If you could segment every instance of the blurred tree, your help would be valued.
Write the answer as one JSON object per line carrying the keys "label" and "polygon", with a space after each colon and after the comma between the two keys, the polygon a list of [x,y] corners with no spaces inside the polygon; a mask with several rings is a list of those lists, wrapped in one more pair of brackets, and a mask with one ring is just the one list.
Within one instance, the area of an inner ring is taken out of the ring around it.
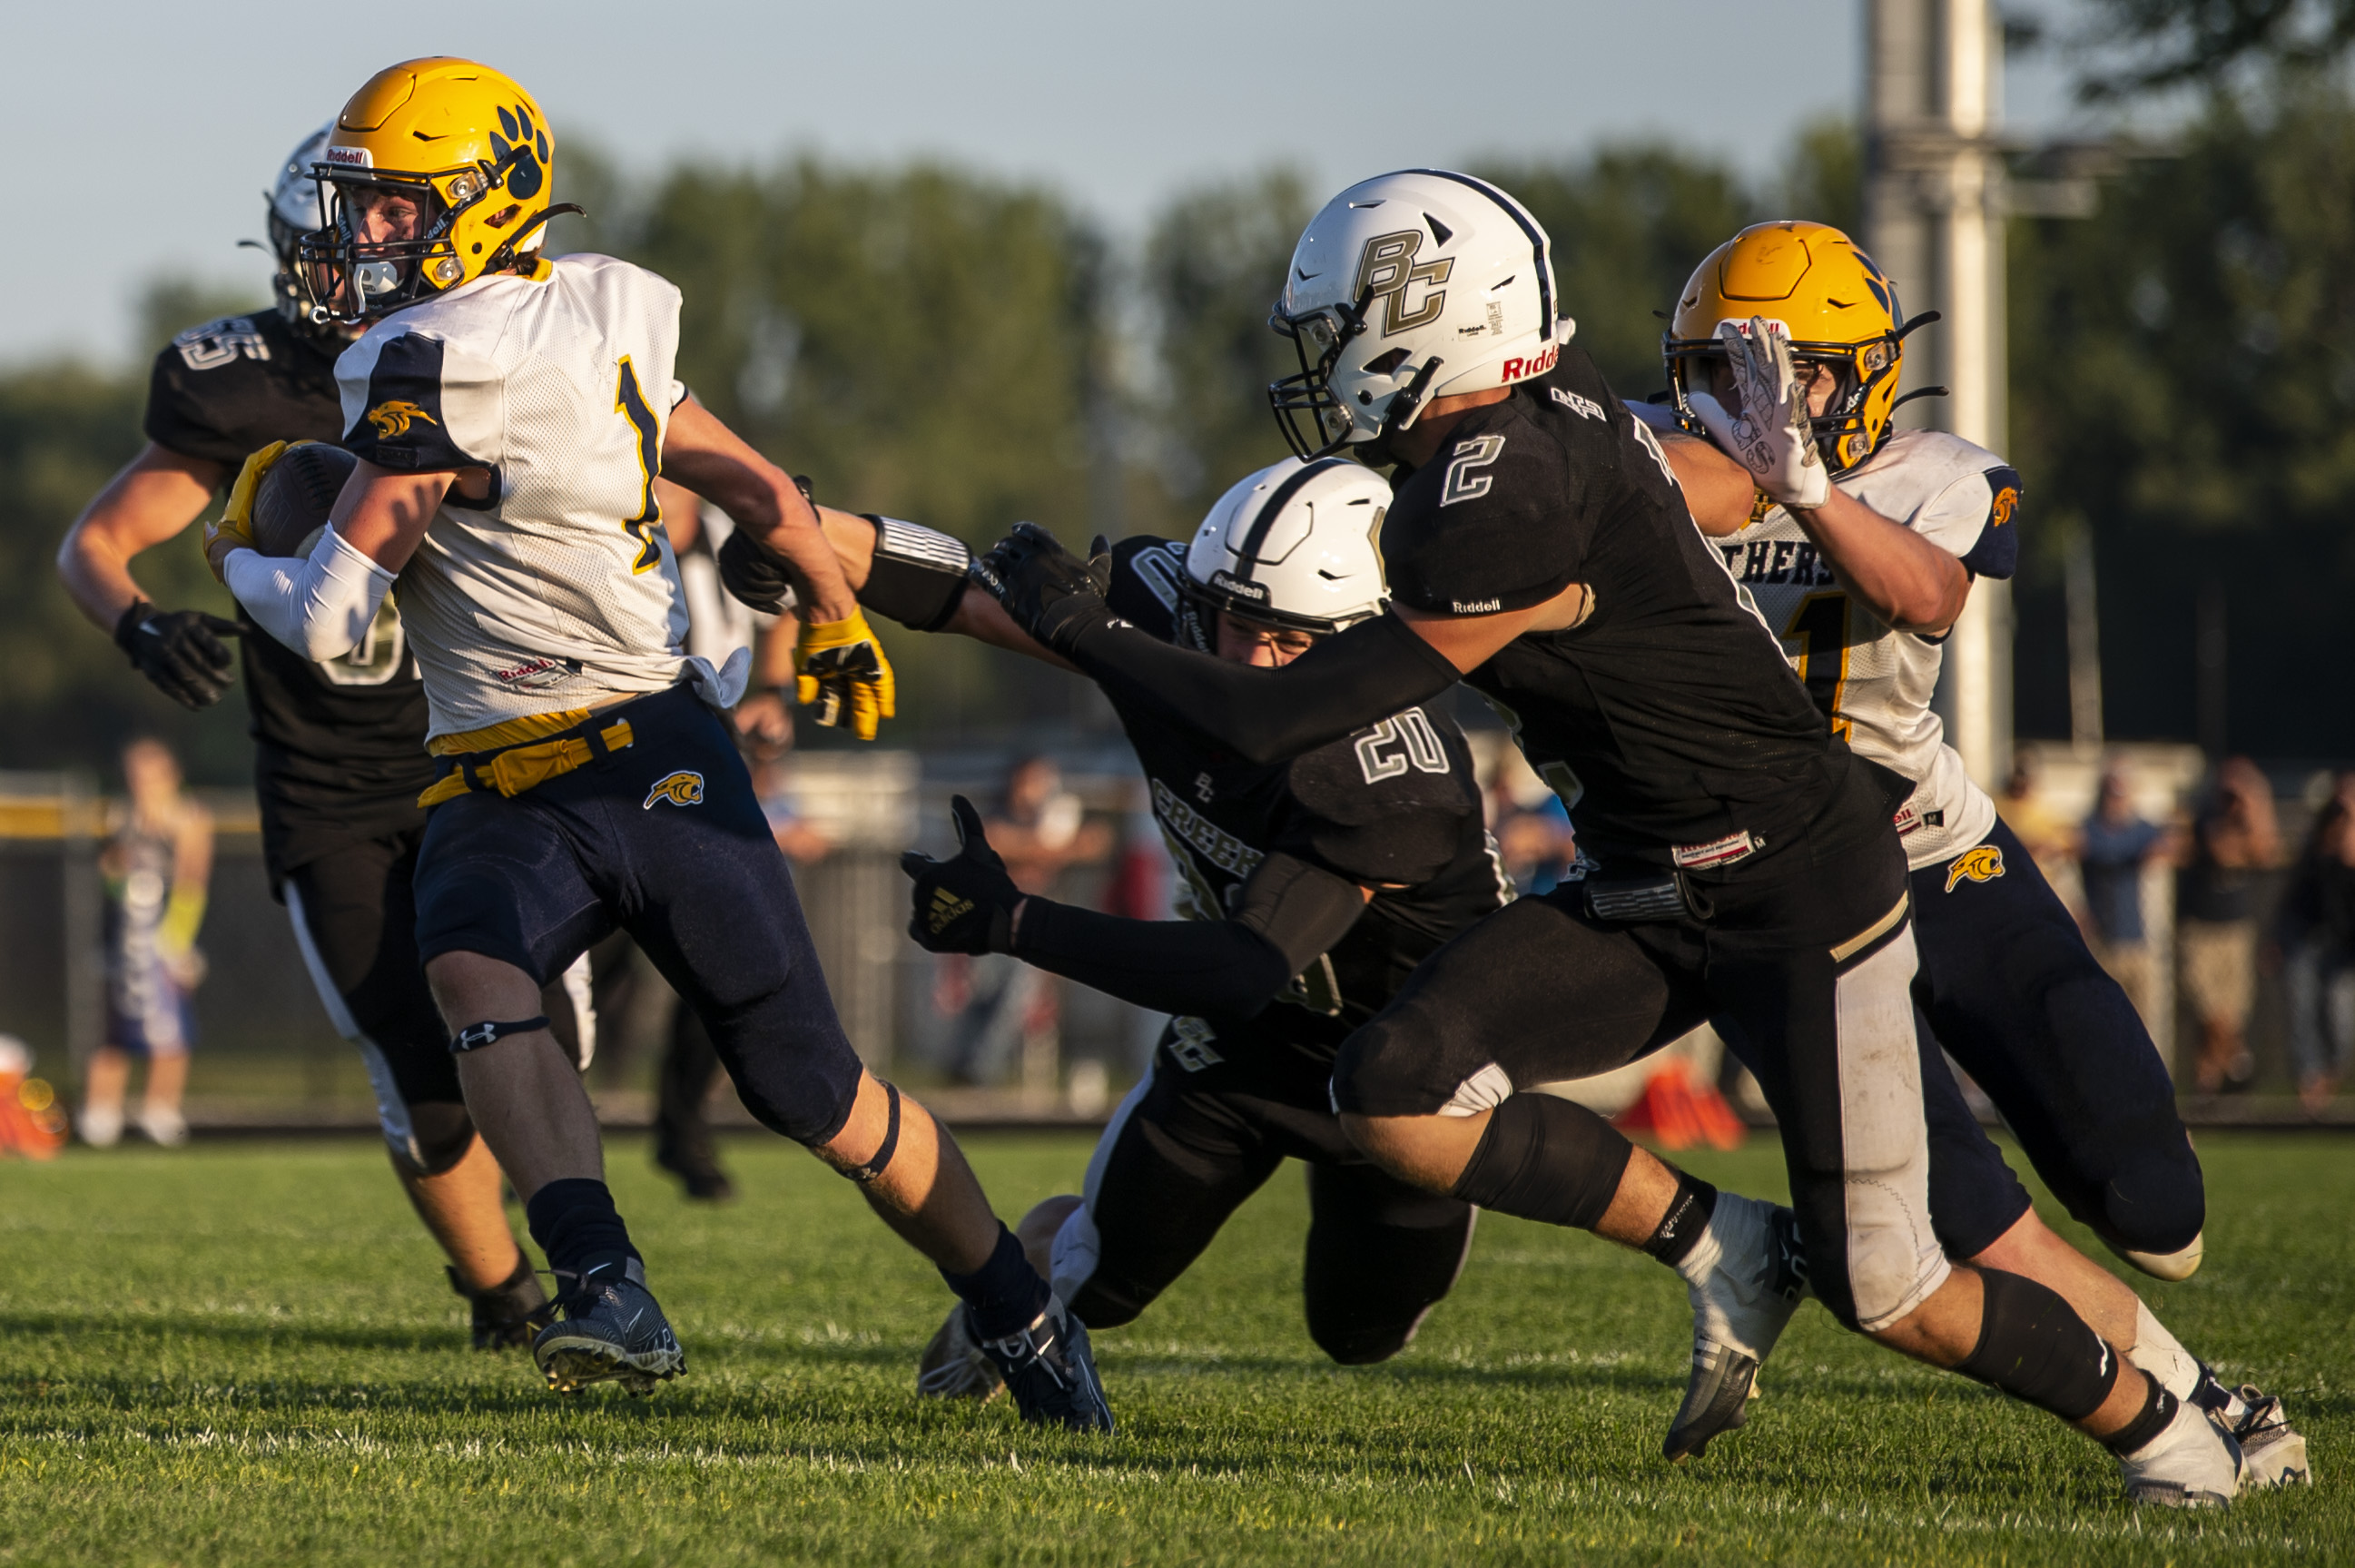
{"label": "blurred tree", "polygon": [[2021,581],[2018,706],[2023,733],[2068,734],[2060,585],[2061,529],[2034,520],[2081,518],[2091,528],[2101,576],[2105,716],[2117,735],[2195,740],[2194,610],[2202,592],[2222,592],[2228,614],[2230,745],[2277,756],[2355,755],[2355,704],[2292,674],[2334,672],[2346,665],[2347,607],[2355,593],[2355,101],[2315,84],[2283,97],[2263,121],[2222,97],[2184,134],[2179,158],[2129,165],[2089,221],[2015,219],[2010,272],[2013,448],[2030,494],[2030,570]]}
{"label": "blurred tree", "polygon": [[1241,476],[1285,456],[1287,449],[1265,401],[1266,384],[1299,368],[1292,346],[1267,328],[1269,311],[1283,289],[1285,262],[1314,209],[1298,174],[1278,170],[1182,194],[1155,224],[1146,250],[1145,286],[1158,325],[1159,363],[1154,400],[1163,443],[1157,454],[1186,528]]}
{"label": "blurred tree", "polygon": [[2099,48],[2099,60],[2080,80],[2081,95],[2092,101],[2119,100],[2185,84],[2223,82],[2254,69],[2285,68],[2293,72],[2315,70],[2338,64],[2355,45],[2355,0],[2093,0],[2098,18],[2085,28],[2085,41]]}
{"label": "blurred tree", "polygon": [[1664,385],[1659,347],[1664,323],[1653,314],[1669,312],[1694,267],[1707,253],[1760,214],[1758,202],[1731,171],[1668,147],[1636,146],[1604,149],[1589,162],[1568,165],[1490,165],[1475,169],[1519,198],[1546,229],[1552,241],[1561,313],[1578,320],[1577,340],[1622,396],[1638,400]]}

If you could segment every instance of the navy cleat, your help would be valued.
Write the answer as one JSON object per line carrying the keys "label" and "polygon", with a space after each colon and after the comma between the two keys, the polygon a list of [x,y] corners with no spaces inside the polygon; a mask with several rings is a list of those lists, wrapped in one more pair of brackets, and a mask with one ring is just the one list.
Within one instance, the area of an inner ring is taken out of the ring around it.
{"label": "navy cleat", "polygon": [[1076,1431],[1114,1432],[1114,1424],[1095,1370],[1085,1328],[1052,1296],[1045,1310],[1026,1328],[1000,1339],[980,1339],[968,1317],[964,1328],[999,1374],[1028,1423],[1060,1425]]}
{"label": "navy cleat", "polygon": [[617,1381],[634,1396],[650,1395],[658,1382],[684,1374],[687,1360],[657,1303],[645,1286],[642,1264],[637,1259],[616,1260],[593,1266],[573,1279],[573,1286],[559,1303],[563,1317],[538,1332],[532,1344],[534,1359],[553,1391],[569,1394],[598,1381]]}

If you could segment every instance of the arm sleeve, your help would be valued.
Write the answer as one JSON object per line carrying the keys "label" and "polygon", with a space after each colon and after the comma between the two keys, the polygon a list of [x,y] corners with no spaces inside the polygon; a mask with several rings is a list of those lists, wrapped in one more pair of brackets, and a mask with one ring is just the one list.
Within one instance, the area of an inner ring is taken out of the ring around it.
{"label": "arm sleeve", "polygon": [[1229,1019],[1250,1018],[1263,1009],[1295,976],[1345,936],[1363,912],[1365,898],[1359,886],[1281,853],[1265,859],[1245,887],[1236,917],[1222,921],[1146,922],[1107,915],[1038,898],[1028,900],[1012,951],[1024,961],[1152,1010]]}
{"label": "arm sleeve", "polygon": [[347,543],[329,526],[307,560],[264,557],[250,549],[232,550],[224,565],[224,581],[260,627],[304,658],[314,661],[340,656],[360,644],[396,577]]}
{"label": "arm sleeve", "polygon": [[1346,736],[1408,706],[1428,700],[1455,685],[1460,677],[1454,665],[1394,615],[1382,614],[1321,641],[1305,655],[1278,670],[1231,663],[1177,646],[1135,626],[1114,625],[1088,634],[1073,652],[1073,660],[1119,701],[1134,700],[1219,741],[1254,763],[1274,763]]}

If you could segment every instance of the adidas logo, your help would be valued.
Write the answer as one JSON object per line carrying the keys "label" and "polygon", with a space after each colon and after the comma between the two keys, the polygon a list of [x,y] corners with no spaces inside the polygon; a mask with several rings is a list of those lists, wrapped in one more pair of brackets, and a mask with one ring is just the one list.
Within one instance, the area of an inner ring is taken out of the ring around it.
{"label": "adidas logo", "polygon": [[928,930],[936,936],[975,907],[972,901],[956,895],[944,888],[935,890],[928,917]]}

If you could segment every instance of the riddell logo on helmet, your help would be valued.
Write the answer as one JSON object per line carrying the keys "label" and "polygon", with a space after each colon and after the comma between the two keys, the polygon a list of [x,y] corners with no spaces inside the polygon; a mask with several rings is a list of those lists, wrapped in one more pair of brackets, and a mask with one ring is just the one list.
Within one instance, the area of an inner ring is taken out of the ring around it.
{"label": "riddell logo on helmet", "polygon": [[1236,578],[1221,569],[1212,572],[1212,585],[1231,593],[1263,603],[1268,602],[1268,591],[1264,585]]}
{"label": "riddell logo on helmet", "polygon": [[1507,358],[1501,366],[1501,377],[1508,383],[1541,375],[1554,368],[1559,360],[1559,345],[1549,345],[1537,355],[1527,358],[1517,357]]}
{"label": "riddell logo on helmet", "polygon": [[336,145],[330,145],[324,150],[321,161],[333,165],[353,167],[373,167],[372,153],[368,148]]}

